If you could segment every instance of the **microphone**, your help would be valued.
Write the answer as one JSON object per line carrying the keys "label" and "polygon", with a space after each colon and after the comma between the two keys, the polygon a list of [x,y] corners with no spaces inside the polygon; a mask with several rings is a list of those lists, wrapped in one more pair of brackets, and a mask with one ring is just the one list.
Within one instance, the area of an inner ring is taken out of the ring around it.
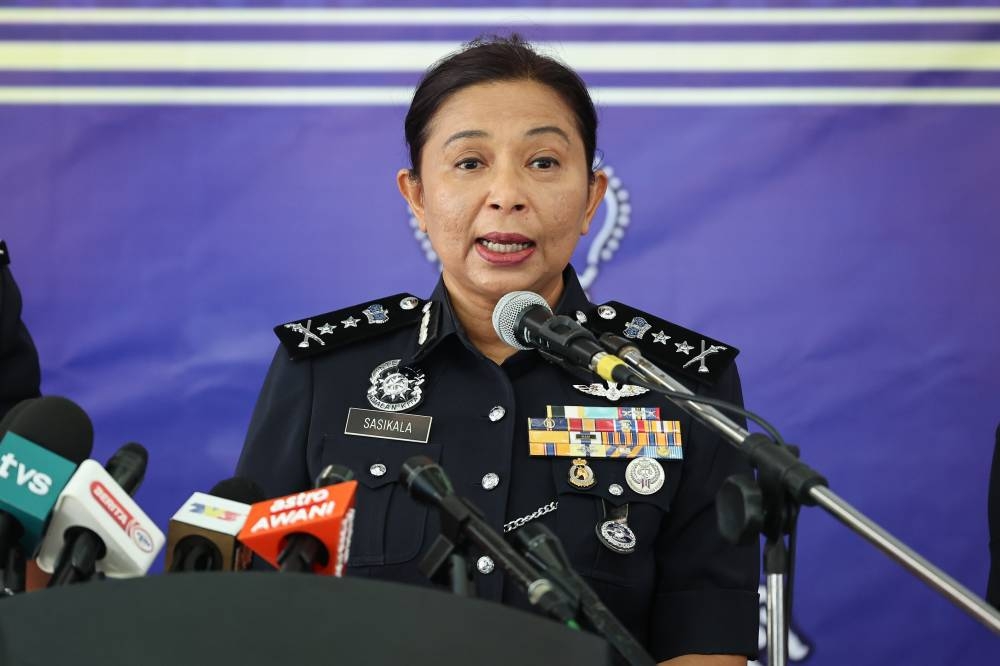
{"label": "microphone", "polygon": [[655,666],[655,661],[604,604],[596,593],[573,568],[559,539],[547,526],[533,522],[523,526],[515,535],[523,555],[559,585],[565,594],[580,604],[585,616],[594,629],[602,636],[632,665]]}
{"label": "microphone", "polygon": [[[316,567],[326,566],[329,558],[329,553],[321,540],[309,533],[299,532],[289,536],[278,558],[279,567],[282,572],[297,572],[302,573],[313,572]],[[335,465],[329,465],[321,472],[314,485],[315,489],[352,480],[354,476],[353,472],[346,467]]]}
{"label": "microphone", "polygon": [[265,499],[263,491],[251,480],[240,477],[234,477],[217,483],[207,494],[196,491],[171,518],[168,529],[165,569],[170,572],[203,571],[238,571],[248,569],[251,563],[252,552],[237,540],[237,535],[243,526],[253,504]]}
{"label": "microphone", "polygon": [[427,456],[417,455],[404,462],[399,479],[413,499],[436,508],[442,513],[442,522],[451,521],[458,527],[458,535],[471,541],[484,551],[510,576],[526,595],[531,604],[538,607],[551,616],[567,624],[575,624],[575,607],[570,599],[543,576],[505,541],[497,532],[484,521],[479,511],[468,501],[455,495],[452,484],[441,467]]}
{"label": "microphone", "polygon": [[[61,492],[70,480],[79,463],[89,455],[93,444],[93,429],[90,419],[80,407],[66,398],[49,396],[25,401],[15,406],[0,423],[0,430],[3,434],[0,443],[0,562],[5,568],[5,576],[13,576],[15,580],[24,574],[8,567],[7,562],[23,562],[23,552],[32,553],[42,538],[48,518]],[[21,555],[12,552],[21,548]]]}
{"label": "microphone", "polygon": [[107,470],[94,460],[84,460],[58,498],[46,536],[42,541],[36,561],[40,569],[53,575],[49,582],[49,587],[87,580],[99,571],[110,578],[125,578],[141,576],[148,571],[165,541],[163,534],[130,496],[140,484],[145,471],[148,454],[141,445],[131,443],[124,446],[111,457]]}
{"label": "microphone", "polygon": [[41,398],[30,398],[17,403],[0,419],[0,438],[2,438],[8,431],[10,425],[17,416],[26,409],[28,405],[33,403]]}
{"label": "microphone", "polygon": [[536,293],[527,291],[515,291],[505,295],[497,302],[492,315],[493,327],[500,339],[509,345],[521,350],[536,349],[549,361],[568,369],[585,368],[603,379],[621,384],[633,382],[639,377],[624,361],[606,351],[599,343],[593,334],[572,318],[564,315],[554,315],[545,300]]}
{"label": "microphone", "polygon": [[324,469],[318,478],[314,489],[256,503],[250,508],[250,512],[238,536],[238,540],[271,565],[284,571],[303,572],[341,576],[349,554],[349,546],[353,531],[354,509],[357,482],[352,480],[353,475],[347,468],[331,465]]}
{"label": "microphone", "polygon": [[[106,549],[104,543],[94,531],[84,527],[71,527],[64,536],[64,543],[59,553],[54,572],[49,582],[50,587],[89,580],[96,572],[96,562],[105,555]],[[132,496],[143,480],[148,461],[148,453],[142,445],[135,443],[127,443],[114,454],[104,468],[126,493]]]}

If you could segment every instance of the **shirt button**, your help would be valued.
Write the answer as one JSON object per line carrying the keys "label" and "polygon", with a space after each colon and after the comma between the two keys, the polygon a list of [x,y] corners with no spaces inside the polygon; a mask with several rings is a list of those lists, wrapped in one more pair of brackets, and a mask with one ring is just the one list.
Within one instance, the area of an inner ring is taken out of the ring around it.
{"label": "shirt button", "polygon": [[484,555],[478,559],[476,566],[480,573],[485,575],[491,573],[495,567],[494,561],[488,556]]}
{"label": "shirt button", "polygon": [[490,473],[485,474],[482,478],[481,484],[484,489],[488,491],[493,489],[497,487],[500,481],[499,476],[495,473],[490,472]]}
{"label": "shirt button", "polygon": [[609,486],[608,491],[611,495],[617,496],[621,496],[623,494],[623,490],[622,486],[616,483],[614,483]]}
{"label": "shirt button", "polygon": [[387,469],[385,465],[380,463],[375,464],[371,465],[369,471],[372,476],[377,477],[381,477],[386,474]]}
{"label": "shirt button", "polygon": [[489,417],[492,422],[496,422],[502,419],[505,415],[506,411],[504,407],[497,405],[492,408],[489,413]]}

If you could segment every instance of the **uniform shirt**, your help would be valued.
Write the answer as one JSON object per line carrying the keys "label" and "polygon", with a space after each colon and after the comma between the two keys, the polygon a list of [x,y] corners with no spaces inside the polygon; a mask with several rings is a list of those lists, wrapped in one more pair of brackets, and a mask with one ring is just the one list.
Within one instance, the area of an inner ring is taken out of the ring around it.
{"label": "uniform shirt", "polygon": [[[540,518],[561,540],[573,564],[611,610],[658,661],[686,653],[756,654],[758,629],[758,546],[731,546],[717,533],[714,498],[720,483],[731,474],[750,472],[740,454],[672,404],[649,393],[613,403],[574,389],[581,381],[531,351],[517,352],[499,366],[472,346],[456,317],[441,280],[430,299],[441,304],[437,330],[420,345],[416,327],[404,328],[298,361],[290,361],[284,348],[277,351],[257,404],[237,472],[257,482],[269,497],[303,491],[327,463],[353,468],[360,484],[347,574],[415,584],[428,584],[417,564],[440,530],[437,515],[415,502],[397,482],[402,462],[417,453],[429,456],[444,467],[458,495],[471,500],[495,529],[557,500],[558,508]],[[528,418],[546,416],[546,405],[660,406],[662,420],[680,420],[684,454],[683,461],[661,460],[667,476],[662,490],[650,495],[635,494],[625,481],[626,460],[589,458],[598,484],[584,491],[567,483],[571,459],[528,456]],[[423,401],[409,412],[433,417],[428,444],[344,435],[349,407],[373,409],[366,398],[371,370],[391,359],[424,372]],[[608,510],[628,504],[627,521],[638,539],[635,553],[615,554],[599,542],[594,531]],[[475,574],[478,597],[527,608],[524,596],[497,571]],[[555,312],[572,316],[592,309],[571,267],[564,272],[565,290]],[[742,404],[741,389],[734,365],[706,395]],[[486,490],[482,478],[491,472],[499,476],[499,485]],[[368,471],[378,463],[387,473],[376,477]],[[609,491],[612,483],[622,487],[620,496]],[[483,553],[471,552],[471,563]]]}
{"label": "uniform shirt", "polygon": [[21,319],[22,304],[20,292],[8,267],[9,257],[6,244],[0,241],[0,419],[15,405],[23,400],[39,396],[40,371],[37,353],[31,338]]}

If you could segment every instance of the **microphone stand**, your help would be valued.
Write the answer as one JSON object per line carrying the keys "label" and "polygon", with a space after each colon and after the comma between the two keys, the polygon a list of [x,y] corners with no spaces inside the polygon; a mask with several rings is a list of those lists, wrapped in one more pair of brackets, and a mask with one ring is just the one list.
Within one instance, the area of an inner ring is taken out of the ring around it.
{"label": "microphone stand", "polygon": [[26,588],[26,562],[24,550],[19,543],[14,543],[10,550],[4,567],[0,574],[1,581],[0,586],[0,598],[12,596],[23,593]]}
{"label": "microphone stand", "polygon": [[[956,580],[934,565],[829,489],[825,478],[799,459],[797,448],[779,444],[762,434],[752,434],[713,406],[687,399],[695,394],[642,355],[634,346],[617,336],[605,334],[600,339],[605,348],[622,359],[644,379],[643,385],[664,395],[682,409],[722,435],[725,440],[743,453],[759,472],[760,486],[758,493],[747,480],[730,479],[730,486],[720,491],[720,498],[729,505],[728,516],[720,517],[720,526],[743,522],[748,526],[759,526],[760,504],[763,504],[765,545],[764,565],[767,582],[768,666],[786,666],[788,629],[786,613],[785,579],[790,563],[784,539],[793,525],[800,505],[819,506],[831,515],[995,633],[1000,635],[1000,613]],[[734,512],[746,518],[734,517]]]}
{"label": "microphone stand", "polygon": [[468,563],[466,549],[460,540],[461,528],[459,521],[446,512],[441,512],[441,531],[419,564],[419,569],[428,579],[439,583],[447,580],[451,592],[462,597],[476,597],[476,591],[470,567]]}
{"label": "microphone stand", "polygon": [[483,550],[525,594],[532,605],[570,628],[578,629],[576,622],[576,609],[560,588],[544,576],[486,523],[480,511],[468,501],[456,495],[450,482],[439,465],[426,456],[416,455],[404,462],[399,480],[414,500],[436,508],[441,518],[442,534],[419,565],[425,575],[435,575],[447,564],[451,563],[452,589],[462,594],[469,584],[462,577],[462,572],[469,573],[465,558],[467,545],[471,542]]}

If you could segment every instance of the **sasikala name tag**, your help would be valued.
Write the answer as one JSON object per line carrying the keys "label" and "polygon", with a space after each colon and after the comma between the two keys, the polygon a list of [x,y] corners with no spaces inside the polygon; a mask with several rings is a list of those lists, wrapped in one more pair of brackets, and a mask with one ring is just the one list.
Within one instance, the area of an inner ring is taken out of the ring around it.
{"label": "sasikala name tag", "polygon": [[419,443],[428,443],[432,417],[412,414],[396,413],[356,408],[351,407],[349,411],[344,433],[348,435],[398,440]]}

